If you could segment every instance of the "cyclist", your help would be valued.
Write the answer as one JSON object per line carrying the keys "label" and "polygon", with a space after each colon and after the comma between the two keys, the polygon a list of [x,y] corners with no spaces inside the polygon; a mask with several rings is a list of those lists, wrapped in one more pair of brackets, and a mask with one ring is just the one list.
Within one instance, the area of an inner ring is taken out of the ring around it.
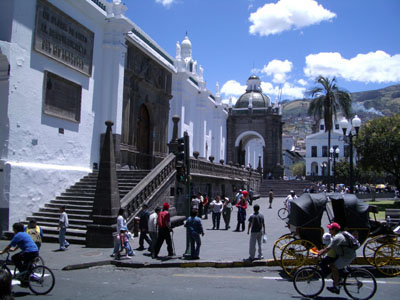
{"label": "cyclist", "polygon": [[24,230],[24,225],[21,223],[13,223],[13,230],[15,234],[8,246],[5,247],[0,253],[1,254],[10,251],[14,251],[19,248],[22,250],[18,253],[12,256],[12,260],[16,267],[19,271],[19,277],[21,278],[27,269],[30,262],[39,255],[39,250],[35,243],[32,239]]}
{"label": "cyclist", "polygon": [[[332,239],[329,245],[325,248],[317,252],[319,256],[326,254],[333,249],[336,254],[336,259],[327,262],[329,265],[332,273],[333,285],[332,287],[326,287],[330,292],[338,294],[340,293],[339,280],[339,269],[343,269],[353,261],[356,256],[356,251],[348,246],[348,242],[345,236],[340,232],[341,228],[339,224],[335,222],[327,225],[329,232],[332,236]],[[327,258],[331,260],[331,257]]]}

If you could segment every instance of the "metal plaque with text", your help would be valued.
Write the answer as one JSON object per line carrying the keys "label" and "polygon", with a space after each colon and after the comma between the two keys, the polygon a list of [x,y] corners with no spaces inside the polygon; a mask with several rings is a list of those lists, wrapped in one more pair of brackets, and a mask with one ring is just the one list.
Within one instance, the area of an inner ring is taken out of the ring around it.
{"label": "metal plaque with text", "polygon": [[80,122],[81,106],[81,99],[82,87],[75,83],[45,70],[44,77],[44,95],[43,112],[48,115],[79,123]]}
{"label": "metal plaque with text", "polygon": [[92,70],[92,63],[94,39],[94,33],[76,21],[54,6],[43,0],[37,0],[35,34],[33,44],[34,50],[58,61],[88,76],[91,76]]}

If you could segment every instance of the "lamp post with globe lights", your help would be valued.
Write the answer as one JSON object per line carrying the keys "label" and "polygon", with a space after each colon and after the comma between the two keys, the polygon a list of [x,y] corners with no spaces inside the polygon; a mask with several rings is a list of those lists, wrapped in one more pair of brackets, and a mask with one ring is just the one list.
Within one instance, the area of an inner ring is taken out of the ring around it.
{"label": "lamp post with globe lights", "polygon": [[325,171],[328,165],[327,162],[323,161],[325,162],[321,162],[320,167],[321,167],[322,177],[322,183],[325,183]]}
{"label": "lamp post with globe lights", "polygon": [[330,154],[333,159],[333,174],[334,172],[333,181],[333,187],[334,185],[333,192],[337,191],[336,190],[336,157],[338,157],[340,152],[340,149],[338,148],[334,149],[332,146],[330,149]]}
{"label": "lamp post with globe lights", "polygon": [[[353,194],[354,192],[354,177],[353,173],[354,169],[353,162],[353,140],[352,140],[354,136],[357,137],[358,135],[359,129],[361,125],[361,120],[356,114],[355,116],[352,120],[350,125],[349,122],[346,118],[344,118],[340,121],[340,125],[343,131],[344,137],[345,137],[345,141],[349,144],[350,148],[350,168],[349,172],[350,180],[350,193]],[[348,130],[348,134],[346,137],[347,129],[350,129]],[[355,129],[355,133],[353,133],[353,128]]]}

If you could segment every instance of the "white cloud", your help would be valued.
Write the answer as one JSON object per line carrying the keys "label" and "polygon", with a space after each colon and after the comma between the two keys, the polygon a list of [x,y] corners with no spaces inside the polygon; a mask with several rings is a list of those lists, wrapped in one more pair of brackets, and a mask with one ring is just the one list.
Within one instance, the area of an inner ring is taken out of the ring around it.
{"label": "white cloud", "polygon": [[296,82],[299,84],[303,86],[306,86],[307,85],[307,81],[304,80],[304,79],[300,79]]}
{"label": "white cloud", "polygon": [[305,75],[309,77],[316,77],[320,75],[341,77],[350,81],[358,81],[366,83],[379,83],[396,82],[400,81],[400,54],[398,54],[391,56],[383,51],[378,50],[378,51],[365,54],[361,54],[349,59],[343,58],[340,53],[324,52],[316,54],[311,54],[306,57],[306,65],[304,69]]}
{"label": "white cloud", "polygon": [[291,72],[293,66],[292,62],[291,62],[287,60],[283,61],[274,59],[276,60],[271,61],[260,71],[270,76],[272,75],[273,77],[273,82],[276,83],[283,83],[286,81],[287,77],[287,73]]}
{"label": "white cloud", "polygon": [[245,93],[247,85],[242,85],[238,82],[234,80],[229,80],[223,85],[220,91],[221,93],[226,95],[227,96],[239,96]]}
{"label": "white cloud", "polygon": [[272,3],[266,4],[262,7],[258,8],[256,12],[250,14],[249,20],[252,24],[249,29],[249,32],[254,35],[258,34],[261,36],[266,36],[280,33],[281,32],[292,29],[297,29],[330,20],[336,16],[336,14],[326,9],[315,0],[281,0],[276,3]]}
{"label": "white cloud", "polygon": [[169,7],[175,2],[177,1],[175,0],[156,0],[156,3],[160,3],[161,4],[165,7]]}
{"label": "white cloud", "polygon": [[[282,99],[286,99],[303,98],[306,88],[294,85],[287,82],[282,85],[274,85],[270,82],[261,82],[261,86],[263,93],[270,96],[273,102],[280,93],[280,86],[282,89]],[[221,89],[221,93],[226,97],[228,97],[221,101],[224,103],[229,103],[229,97],[233,95],[233,104],[235,104],[238,98],[243,94],[244,94],[247,86],[241,84],[235,80],[229,80],[223,85]]]}

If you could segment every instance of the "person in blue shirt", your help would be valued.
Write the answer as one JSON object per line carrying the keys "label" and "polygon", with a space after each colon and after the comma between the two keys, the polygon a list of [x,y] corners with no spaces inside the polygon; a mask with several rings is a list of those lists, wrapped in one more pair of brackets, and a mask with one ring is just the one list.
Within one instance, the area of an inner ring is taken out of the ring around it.
{"label": "person in blue shirt", "polygon": [[18,253],[12,256],[12,260],[15,265],[20,272],[21,273],[28,269],[27,268],[30,262],[39,255],[39,251],[37,246],[30,236],[24,231],[24,225],[21,223],[13,223],[13,230],[15,234],[11,241],[9,245],[4,248],[0,253],[1,254],[10,251],[14,251],[18,249],[18,248],[22,250]]}
{"label": "person in blue shirt", "polygon": [[197,210],[192,210],[190,216],[187,220],[184,226],[187,228],[189,234],[191,247],[191,258],[194,259],[199,259],[200,248],[201,244],[200,234],[204,237],[204,233],[202,225],[201,220],[197,215]]}

